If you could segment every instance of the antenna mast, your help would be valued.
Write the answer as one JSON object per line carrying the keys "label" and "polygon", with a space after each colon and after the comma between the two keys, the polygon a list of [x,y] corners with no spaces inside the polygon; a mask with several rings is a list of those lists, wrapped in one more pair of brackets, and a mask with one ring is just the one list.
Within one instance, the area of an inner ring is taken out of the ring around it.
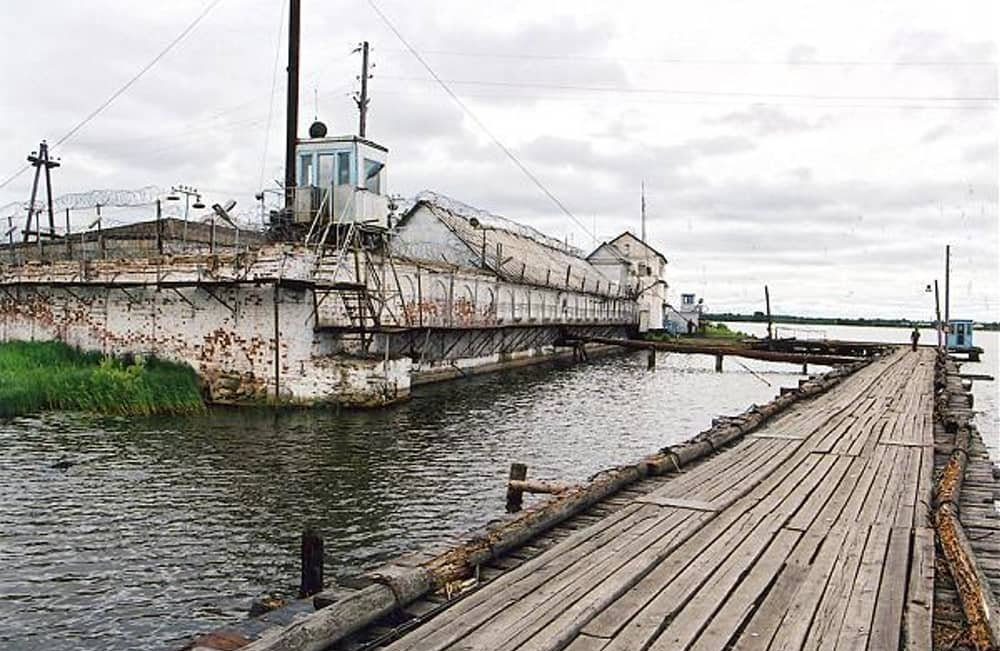
{"label": "antenna mast", "polygon": [[292,210],[294,203],[294,189],[296,185],[296,154],[299,92],[299,53],[300,31],[300,14],[301,0],[290,0],[288,56],[287,75],[286,135],[285,176],[285,204],[287,210]]}
{"label": "antenna mast", "polygon": [[355,101],[359,110],[359,128],[358,135],[362,138],[366,138],[366,121],[368,105],[370,101],[368,97],[368,87],[367,83],[371,76],[369,72],[369,41],[364,41],[355,51],[362,51],[362,69],[360,78],[361,86],[360,93],[355,93]]}
{"label": "antenna mast", "polygon": [[644,191],[644,181],[641,181],[641,239],[644,244],[646,241],[646,205]]}

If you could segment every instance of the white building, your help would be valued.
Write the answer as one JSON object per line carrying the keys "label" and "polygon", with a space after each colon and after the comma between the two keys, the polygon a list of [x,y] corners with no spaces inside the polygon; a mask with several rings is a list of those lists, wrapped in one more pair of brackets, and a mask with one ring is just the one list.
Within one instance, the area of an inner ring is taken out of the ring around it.
{"label": "white building", "polygon": [[666,278],[666,266],[668,262],[664,255],[630,232],[626,231],[609,242],[604,242],[587,257],[588,261],[622,286],[627,288],[630,295],[635,296],[640,310],[639,323],[639,331],[660,330],[666,328],[665,315],[668,285]]}
{"label": "white building", "polygon": [[694,293],[681,293],[680,298],[680,305],[667,304],[666,315],[667,329],[677,333],[685,334],[691,334],[698,331],[702,314],[705,309],[703,299],[697,299]]}

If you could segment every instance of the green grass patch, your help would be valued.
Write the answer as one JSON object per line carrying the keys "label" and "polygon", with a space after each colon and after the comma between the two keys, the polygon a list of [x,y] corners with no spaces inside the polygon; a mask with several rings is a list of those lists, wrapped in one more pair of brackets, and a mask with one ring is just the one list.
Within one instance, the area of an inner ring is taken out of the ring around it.
{"label": "green grass patch", "polygon": [[117,415],[187,414],[204,412],[205,408],[197,376],[190,367],[152,358],[142,360],[120,359],[81,351],[59,342],[16,342],[0,343],[0,418],[49,410],[81,411]]}
{"label": "green grass patch", "polygon": [[699,335],[703,337],[725,339],[739,340],[750,337],[746,333],[732,330],[724,323],[720,323],[704,322],[704,331]]}

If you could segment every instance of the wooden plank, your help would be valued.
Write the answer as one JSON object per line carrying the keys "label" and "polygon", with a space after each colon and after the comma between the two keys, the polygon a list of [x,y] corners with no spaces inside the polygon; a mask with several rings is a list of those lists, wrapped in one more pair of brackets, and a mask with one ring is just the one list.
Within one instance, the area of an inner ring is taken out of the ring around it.
{"label": "wooden plank", "polygon": [[[747,553],[744,560],[760,548],[760,539],[755,539],[746,545],[740,545],[756,530],[767,532],[776,530],[784,516],[775,514],[776,509],[797,489],[804,493],[799,499],[804,500],[808,489],[807,477],[819,461],[818,457],[803,451],[804,459],[754,506],[742,515],[720,534],[708,540],[698,541],[698,548],[690,550],[691,554],[679,554],[650,574],[628,604],[632,608],[637,601],[641,606],[637,613],[618,613],[627,616],[615,622],[594,622],[601,627],[611,625],[618,629],[623,621],[629,621],[615,636],[608,650],[644,648],[656,635],[659,623],[671,619],[707,581],[716,582],[713,573],[737,550]],[[586,632],[601,634],[600,629],[587,627]]]}
{"label": "wooden plank", "polygon": [[910,651],[929,651],[933,648],[932,637],[932,626],[934,606],[935,555],[934,529],[922,526],[915,529],[913,535],[913,554],[910,566],[910,576],[905,607],[904,648]]}
{"label": "wooden plank", "polygon": [[837,526],[825,539],[815,560],[800,587],[795,593],[769,648],[775,651],[799,651],[806,639],[823,595],[832,579],[838,560],[861,538],[866,537],[867,531],[863,532],[857,527]]}
{"label": "wooden plank", "polygon": [[877,597],[885,563],[891,528],[884,524],[873,524],[856,574],[850,584],[847,602],[835,647],[837,651],[863,651],[867,648],[869,635],[871,631]]}
{"label": "wooden plank", "polygon": [[[582,626],[571,626],[559,623],[553,624],[553,620],[565,618],[568,613],[583,613],[584,622],[638,582],[653,567],[669,555],[677,545],[700,527],[710,514],[679,512],[686,518],[687,526],[666,522],[645,539],[637,539],[598,562],[581,563],[583,572],[560,585],[547,585],[512,607],[492,626],[471,636],[467,642],[471,647],[501,651],[517,648],[526,651],[539,648],[561,648],[581,630]],[[549,634],[559,636],[558,644],[552,647],[546,646]],[[655,538],[651,545],[649,538]]]}
{"label": "wooden plank", "polygon": [[580,634],[567,646],[565,651],[600,651],[606,647],[609,642],[609,639],[589,636],[585,634]]}
{"label": "wooden plank", "polygon": [[647,519],[658,517],[660,509],[650,506],[632,505],[559,543],[549,550],[545,558],[537,558],[523,562],[520,566],[497,579],[484,588],[458,602],[442,615],[387,647],[394,650],[443,648],[496,615],[499,607],[490,600],[499,595],[501,600],[513,603],[521,594],[526,594],[551,577],[557,575],[601,547],[614,541],[620,531]]}
{"label": "wooden plank", "polygon": [[911,530],[908,526],[892,528],[873,620],[868,649],[898,649],[902,629],[904,604],[906,595],[902,588],[908,582]]}
{"label": "wooden plank", "polygon": [[715,512],[720,509],[711,502],[700,500],[696,500],[673,497],[659,496],[655,494],[651,494],[640,498],[634,501],[641,504],[652,504],[657,506],[700,511]]}
{"label": "wooden plank", "polygon": [[[750,572],[743,577],[727,599],[721,609],[715,614],[702,635],[690,647],[692,651],[712,651],[725,648],[752,611],[753,607],[779,574],[791,550],[802,536],[801,532],[783,529],[777,534],[765,552],[754,565]],[[662,646],[668,643],[667,636],[662,636],[652,648],[681,648],[677,647]]]}

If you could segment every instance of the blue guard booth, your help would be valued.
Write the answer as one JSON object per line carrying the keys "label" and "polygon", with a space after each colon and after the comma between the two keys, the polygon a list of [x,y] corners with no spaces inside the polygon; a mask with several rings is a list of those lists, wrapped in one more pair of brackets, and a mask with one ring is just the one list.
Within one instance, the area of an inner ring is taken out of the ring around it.
{"label": "blue guard booth", "polygon": [[948,323],[947,339],[946,343],[948,352],[967,353],[970,360],[974,361],[978,360],[981,349],[975,346],[973,342],[973,321],[964,319],[950,319]]}
{"label": "blue guard booth", "polygon": [[310,138],[299,140],[296,147],[297,161],[297,185],[294,206],[294,221],[300,223],[331,221],[344,224],[355,222],[385,228],[389,212],[386,191],[386,173],[387,149],[372,141],[354,136],[326,137],[326,126],[316,122],[310,130]]}

